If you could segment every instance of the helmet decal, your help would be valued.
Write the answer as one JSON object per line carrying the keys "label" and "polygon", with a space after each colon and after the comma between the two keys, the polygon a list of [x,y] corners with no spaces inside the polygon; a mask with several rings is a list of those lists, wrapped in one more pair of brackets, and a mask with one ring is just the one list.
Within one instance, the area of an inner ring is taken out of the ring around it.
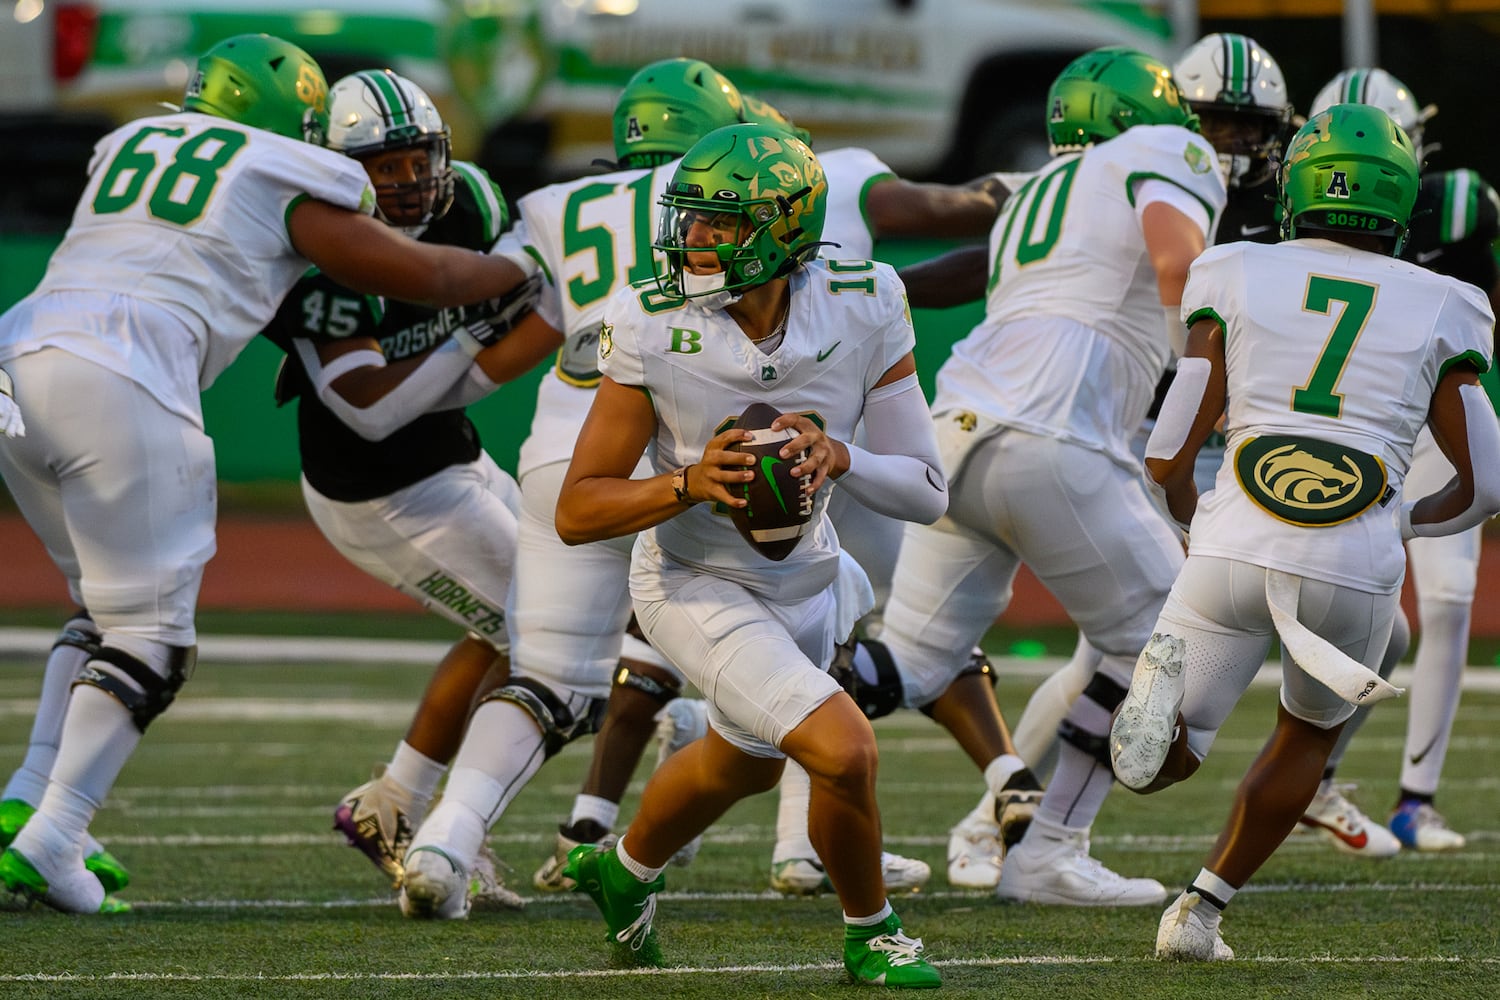
{"label": "helmet decal", "polygon": [[626,168],[657,165],[679,157],[700,138],[716,128],[741,121],[743,102],[737,87],[702,59],[672,58],[648,64],[630,78],[616,102],[613,119],[613,135],[616,158]]}
{"label": "helmet decal", "polygon": [[326,140],[328,116],[328,88],[323,73],[311,56],[291,42],[262,33],[232,36],[209,48],[200,58],[184,89],[183,110],[213,115],[288,137],[321,145]]}

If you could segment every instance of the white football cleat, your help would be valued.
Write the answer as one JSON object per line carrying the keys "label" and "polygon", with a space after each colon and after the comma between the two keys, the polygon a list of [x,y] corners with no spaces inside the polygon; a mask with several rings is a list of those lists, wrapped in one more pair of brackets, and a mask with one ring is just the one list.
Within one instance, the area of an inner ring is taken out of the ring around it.
{"label": "white football cleat", "polygon": [[1219,931],[1222,912],[1206,901],[1197,892],[1184,891],[1165,911],[1159,924],[1155,953],[1157,958],[1190,961],[1227,961],[1234,959],[1234,952],[1223,940]]}
{"label": "white football cleat", "polygon": [[928,864],[918,859],[906,857],[889,852],[882,852],[881,859],[883,877],[887,893],[915,893],[924,888],[931,876],[931,869]]}
{"label": "white football cleat", "polygon": [[469,911],[469,875],[463,866],[446,852],[435,846],[420,846],[413,849],[405,858],[405,874],[399,898],[400,910],[405,917],[418,919],[465,919]]}
{"label": "white football cleat", "polygon": [[506,885],[502,872],[509,869],[486,844],[481,849],[471,873],[468,892],[471,906],[483,909],[494,909],[523,910],[528,901]]}
{"label": "white football cleat", "polygon": [[951,886],[969,889],[993,889],[999,884],[1004,854],[999,824],[971,814],[950,830],[947,852],[947,877]]}
{"label": "white football cleat", "polygon": [[[770,878],[771,888],[785,896],[809,896],[833,891],[833,887],[819,859],[794,858],[773,863]],[[926,886],[931,874],[930,866],[922,861],[888,852],[882,852],[881,859],[883,879],[887,893],[916,893]]]}
{"label": "white football cleat", "polygon": [[585,843],[597,843],[605,849],[612,847],[618,838],[614,833],[606,833],[598,841],[582,841],[571,838],[564,832],[565,826],[559,828],[553,854],[537,869],[532,878],[533,887],[539,891],[552,893],[570,891],[574,888],[575,882],[565,874],[569,852],[573,849]]}
{"label": "white football cleat", "polygon": [[1034,822],[1028,835],[1006,854],[996,891],[997,897],[1003,900],[1077,906],[1128,906],[1161,904],[1166,898],[1166,888],[1155,879],[1122,877],[1089,855],[1089,840],[1086,830],[1058,836],[1043,830]]}
{"label": "white football cleat", "polygon": [[1178,716],[1185,692],[1185,641],[1162,633],[1154,633],[1139,656],[1128,691],[1111,724],[1108,742],[1115,778],[1128,788],[1139,791],[1148,787],[1157,778],[1175,738]]}
{"label": "white football cleat", "polygon": [[1324,783],[1300,819],[1301,824],[1317,831],[1326,840],[1341,852],[1372,859],[1383,859],[1398,855],[1401,849],[1401,842],[1391,830],[1370,820],[1347,796],[1356,787],[1351,783]]}

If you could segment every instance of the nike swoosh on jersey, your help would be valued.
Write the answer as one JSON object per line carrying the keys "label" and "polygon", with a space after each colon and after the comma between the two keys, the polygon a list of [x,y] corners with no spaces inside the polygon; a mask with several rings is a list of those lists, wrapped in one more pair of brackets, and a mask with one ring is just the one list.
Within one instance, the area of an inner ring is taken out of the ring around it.
{"label": "nike swoosh on jersey", "polygon": [[1435,250],[1419,252],[1415,256],[1415,262],[1419,264],[1424,265],[1434,260],[1445,252],[1441,247]]}
{"label": "nike swoosh on jersey", "polygon": [[816,362],[821,362],[831,355],[841,344],[841,339],[826,349],[817,353],[816,358]]}
{"label": "nike swoosh on jersey", "polygon": [[1269,224],[1254,226],[1250,226],[1242,224],[1240,228],[1241,235],[1247,237],[1261,234],[1270,231],[1273,226]]}

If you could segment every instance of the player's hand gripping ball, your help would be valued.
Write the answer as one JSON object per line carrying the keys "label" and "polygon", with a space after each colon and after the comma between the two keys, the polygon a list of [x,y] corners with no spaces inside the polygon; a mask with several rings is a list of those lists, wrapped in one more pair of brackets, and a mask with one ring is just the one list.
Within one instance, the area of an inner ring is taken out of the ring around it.
{"label": "player's hand gripping ball", "polygon": [[738,531],[755,550],[767,558],[780,562],[793,551],[810,523],[813,511],[813,496],[802,491],[811,482],[811,474],[793,477],[790,470],[808,456],[804,451],[790,458],[782,459],[779,452],[783,445],[799,435],[794,429],[770,430],[771,424],[781,414],[773,407],[764,403],[752,403],[736,420],[734,427],[753,431],[753,438],[730,445],[731,450],[748,452],[756,457],[753,480],[732,486],[731,490],[748,501],[746,508],[730,507],[729,514]]}

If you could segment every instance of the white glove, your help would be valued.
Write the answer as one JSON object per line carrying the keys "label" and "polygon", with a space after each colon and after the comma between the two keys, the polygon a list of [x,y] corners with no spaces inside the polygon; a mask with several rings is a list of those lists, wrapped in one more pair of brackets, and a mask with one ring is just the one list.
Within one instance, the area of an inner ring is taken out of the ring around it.
{"label": "white glove", "polygon": [[0,434],[13,438],[25,436],[25,427],[20,410],[14,399],[14,386],[10,375],[0,368]]}

